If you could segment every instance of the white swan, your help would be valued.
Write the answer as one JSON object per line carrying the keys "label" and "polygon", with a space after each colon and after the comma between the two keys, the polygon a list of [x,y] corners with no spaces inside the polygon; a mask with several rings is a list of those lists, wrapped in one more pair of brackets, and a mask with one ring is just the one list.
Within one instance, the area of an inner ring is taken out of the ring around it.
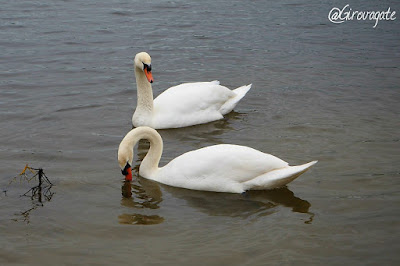
{"label": "white swan", "polygon": [[222,192],[241,193],[247,190],[260,190],[271,189],[281,187],[292,181],[307,170],[318,161],[314,161],[298,166],[290,166],[284,161],[272,155],[244,146],[225,144],[216,145],[203,148],[185,153],[174,159],[164,166],[159,168],[159,162],[162,154],[163,146],[163,142],[161,137],[156,130],[149,127],[139,127],[132,130],[124,137],[119,146],[118,153],[118,161],[126,180],[132,180],[132,176],[131,167],[133,159],[133,148],[140,139],[147,139],[150,143],[150,147],[148,152],[142,161],[139,169],[139,173],[142,177],[156,181],[167,185],[196,190]]}
{"label": "white swan", "polygon": [[134,66],[137,88],[137,106],[132,118],[132,123],[134,127],[143,126],[148,126],[156,129],[177,128],[206,123],[217,120],[222,119],[224,115],[232,111],[241,98],[243,98],[247,92],[251,88],[251,84],[231,90],[223,86],[219,85],[219,81],[188,83],[181,84],[170,88],[166,90],[162,93],[153,101],[152,83],[153,79],[151,71],[151,57],[146,52],[141,52],[136,55],[134,61]]}

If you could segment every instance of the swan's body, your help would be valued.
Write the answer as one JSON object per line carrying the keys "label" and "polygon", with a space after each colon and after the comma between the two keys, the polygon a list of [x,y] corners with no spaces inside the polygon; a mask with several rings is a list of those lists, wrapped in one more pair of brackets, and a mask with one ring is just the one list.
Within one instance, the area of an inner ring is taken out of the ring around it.
{"label": "swan's body", "polygon": [[264,153],[248,147],[228,144],[223,144],[211,146],[188,152],[177,157],[161,168],[158,165],[162,154],[163,144],[161,137],[154,129],[147,127],[139,127],[130,131],[124,138],[120,144],[118,152],[118,158],[119,164],[128,181],[132,178],[130,166],[132,165],[133,155],[133,146],[141,139],[147,139],[150,143],[150,149],[140,165],[139,173],[142,177],[156,181],[171,186],[197,190],[221,192],[241,193],[247,190],[263,190],[281,187],[292,181],[311,167],[316,161],[297,166],[290,166],[284,161],[272,155]]}
{"label": "swan's body", "polygon": [[245,95],[251,87],[251,84],[232,90],[220,85],[219,81],[188,83],[181,84],[170,88],[161,93],[153,102],[153,94],[151,84],[153,80],[151,73],[151,57],[146,53],[142,52],[137,54],[134,61],[135,74],[137,86],[137,106],[132,118],[132,123],[135,127],[144,126],[148,126],[156,129],[175,128],[183,127],[206,123],[217,120],[222,119],[224,115],[232,111],[236,105]]}

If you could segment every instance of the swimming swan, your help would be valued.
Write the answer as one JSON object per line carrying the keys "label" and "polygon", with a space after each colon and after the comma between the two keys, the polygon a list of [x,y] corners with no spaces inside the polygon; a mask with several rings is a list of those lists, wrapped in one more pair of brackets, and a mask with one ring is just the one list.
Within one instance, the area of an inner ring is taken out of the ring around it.
{"label": "swimming swan", "polygon": [[261,152],[250,147],[226,144],[221,144],[207,147],[185,153],[179,156],[171,161],[163,167],[158,167],[163,149],[163,142],[161,137],[157,131],[149,127],[138,127],[128,132],[119,145],[118,154],[118,162],[123,174],[128,181],[132,180],[132,173],[131,169],[133,158],[133,149],[137,142],[142,139],[147,139],[150,143],[150,147],[139,168],[139,173],[142,177],[175,187],[197,190],[208,191],[237,193],[241,193],[247,190],[266,190],[281,187],[292,181],[297,177],[306,171],[318,161],[314,161],[298,166],[290,166],[284,161],[272,155]]}
{"label": "swimming swan", "polygon": [[132,123],[134,127],[144,126],[148,126],[156,129],[177,128],[206,123],[217,120],[222,119],[224,115],[232,111],[241,98],[243,98],[247,92],[251,88],[251,84],[231,90],[223,86],[219,85],[219,81],[188,83],[181,84],[170,88],[161,93],[153,102],[153,95],[151,83],[153,82],[153,78],[151,70],[151,57],[146,52],[141,52],[136,55],[134,61],[134,66],[137,88],[137,106],[132,118]]}

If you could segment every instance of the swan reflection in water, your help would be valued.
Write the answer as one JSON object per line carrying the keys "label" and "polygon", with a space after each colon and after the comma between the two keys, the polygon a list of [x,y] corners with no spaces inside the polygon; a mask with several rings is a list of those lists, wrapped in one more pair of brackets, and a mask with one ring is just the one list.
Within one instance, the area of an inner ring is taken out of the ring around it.
{"label": "swan reflection in water", "polygon": [[[286,187],[265,191],[249,191],[243,194],[237,194],[197,191],[167,186],[153,181],[139,177],[132,181],[124,181],[122,188],[122,196],[121,205],[127,207],[139,210],[149,209],[154,210],[160,208],[159,204],[163,201],[161,188],[172,196],[185,200],[187,205],[211,216],[224,216],[248,218],[253,217],[263,217],[274,213],[278,211],[276,207],[281,206],[291,208],[293,212],[308,214],[309,216],[305,223],[310,224],[313,220],[314,214],[308,211],[312,204],[307,201],[295,196],[293,192]],[[122,224],[144,224],[149,225],[162,223],[165,219],[158,215],[148,215],[137,213],[129,214],[125,213],[119,216],[119,222]]]}
{"label": "swan reflection in water", "polygon": [[[123,198],[121,200],[121,205],[127,207],[137,209],[159,209],[159,204],[162,200],[162,194],[160,189],[158,185],[153,182],[141,178],[139,183],[138,180],[128,181],[124,181],[124,182],[121,188]],[[160,223],[164,222],[164,218],[158,215],[149,215],[138,213],[129,214],[125,213],[118,216],[119,222],[121,224],[148,225],[160,224]]]}
{"label": "swan reflection in water", "polygon": [[[185,128],[169,129],[157,130],[162,136],[163,140],[167,143],[171,141],[176,144],[177,142],[181,143],[185,143],[189,142],[193,146],[204,146],[216,144],[221,142],[221,136],[228,131],[238,130],[242,124],[234,122],[239,121],[244,118],[246,114],[233,111],[228,114],[222,119],[210,123],[197,125]],[[143,159],[146,154],[147,149],[143,155]]]}
{"label": "swan reflection in water", "polygon": [[[122,196],[121,205],[125,207],[136,209],[149,210],[158,209],[159,205],[162,201],[162,193],[158,184],[149,180],[142,178],[135,178],[131,181],[124,181],[121,188]],[[124,213],[118,216],[119,222],[121,224],[144,225],[153,225],[162,223],[165,219],[158,215],[149,215],[141,213]],[[140,163],[146,154],[149,148],[149,142],[145,141],[140,141],[138,147],[138,158],[135,165],[132,169],[133,175],[137,177],[138,175]]]}
{"label": "swan reflection in water", "polygon": [[211,216],[224,216],[248,218],[253,217],[263,217],[274,213],[279,210],[275,207],[282,206],[291,208],[293,212],[308,214],[309,216],[305,223],[312,223],[314,214],[308,211],[312,204],[307,201],[295,196],[293,192],[285,186],[281,188],[270,190],[254,191],[256,190],[248,191],[242,194],[221,193],[201,191],[197,191],[165,186],[167,185],[162,185],[165,190],[169,192],[173,196],[186,200],[189,206],[198,210]]}

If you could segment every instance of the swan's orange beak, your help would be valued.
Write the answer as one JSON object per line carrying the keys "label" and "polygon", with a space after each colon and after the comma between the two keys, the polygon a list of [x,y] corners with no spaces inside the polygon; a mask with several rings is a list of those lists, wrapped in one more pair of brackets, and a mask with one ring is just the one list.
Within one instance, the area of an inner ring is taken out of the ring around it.
{"label": "swan's orange beak", "polygon": [[132,174],[130,166],[127,170],[127,174],[125,176],[125,180],[128,181],[132,181]]}
{"label": "swan's orange beak", "polygon": [[145,75],[150,83],[153,83],[153,79],[152,74],[150,69],[149,71],[146,67],[144,70]]}
{"label": "swan's orange beak", "polygon": [[125,177],[125,181],[132,181],[132,172],[131,167],[129,163],[127,163],[124,169],[121,171],[122,173]]}

